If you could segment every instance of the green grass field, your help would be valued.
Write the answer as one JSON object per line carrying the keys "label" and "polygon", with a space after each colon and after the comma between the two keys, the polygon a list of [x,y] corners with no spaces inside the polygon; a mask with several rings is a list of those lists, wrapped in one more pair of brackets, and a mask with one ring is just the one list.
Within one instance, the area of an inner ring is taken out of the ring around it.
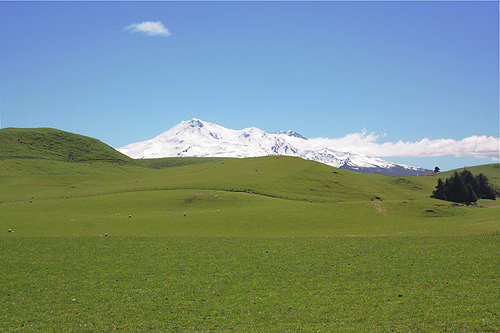
{"label": "green grass field", "polygon": [[[447,202],[429,198],[439,177],[446,178],[451,172],[419,177],[389,177],[354,173],[297,158],[279,156],[245,159],[183,158],[133,161],[97,140],[50,129],[2,129],[0,134],[0,258],[3,265],[0,275],[0,331],[70,331],[77,330],[100,331],[116,330],[135,331],[265,331],[468,332],[500,332],[499,264],[500,242],[500,204],[493,200],[482,200],[471,206],[454,206]],[[484,172],[496,187],[500,187],[500,164],[469,168],[474,173]]]}
{"label": "green grass field", "polygon": [[143,237],[108,237],[11,238],[0,241],[0,250],[3,266],[0,282],[0,324],[4,330],[69,331],[83,329],[93,331],[121,330],[126,331],[263,331],[324,332],[336,331],[367,332],[497,332],[500,328],[498,273],[500,244],[498,236],[472,237],[378,237],[291,238]]}

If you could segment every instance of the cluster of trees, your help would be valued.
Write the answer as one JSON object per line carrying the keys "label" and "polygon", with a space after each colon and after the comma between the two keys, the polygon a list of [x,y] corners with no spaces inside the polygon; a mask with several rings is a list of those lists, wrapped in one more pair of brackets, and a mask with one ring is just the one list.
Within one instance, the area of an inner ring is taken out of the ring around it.
{"label": "cluster of trees", "polygon": [[468,204],[475,202],[479,199],[491,199],[495,200],[496,196],[496,190],[490,185],[487,177],[481,173],[475,176],[469,170],[464,170],[459,173],[457,172],[443,182],[440,177],[437,184],[436,189],[431,196],[433,198],[449,201]]}

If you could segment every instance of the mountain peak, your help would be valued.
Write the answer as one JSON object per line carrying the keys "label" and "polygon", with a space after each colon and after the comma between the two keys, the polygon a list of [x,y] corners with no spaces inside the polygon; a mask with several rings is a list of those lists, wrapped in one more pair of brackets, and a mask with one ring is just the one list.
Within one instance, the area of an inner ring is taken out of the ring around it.
{"label": "mountain peak", "polygon": [[389,175],[413,175],[431,173],[431,170],[388,162],[381,159],[354,153],[335,151],[327,147],[311,150],[305,137],[291,130],[285,132],[281,131],[273,133],[268,133],[255,127],[238,130],[229,129],[216,124],[205,122],[196,118],[184,121],[154,138],[143,142],[133,143],[117,150],[133,158],[190,157],[253,157],[275,155],[297,156],[305,159],[314,160],[335,167],[361,172],[374,172]]}
{"label": "mountain peak", "polygon": [[307,140],[307,138],[296,132],[292,130],[287,130],[289,131],[281,131],[273,132],[273,134],[284,135],[288,136],[293,137],[299,138]]}
{"label": "mountain peak", "polygon": [[200,128],[204,127],[204,122],[199,119],[195,118],[191,119],[192,120],[181,122],[190,127],[196,127]]}

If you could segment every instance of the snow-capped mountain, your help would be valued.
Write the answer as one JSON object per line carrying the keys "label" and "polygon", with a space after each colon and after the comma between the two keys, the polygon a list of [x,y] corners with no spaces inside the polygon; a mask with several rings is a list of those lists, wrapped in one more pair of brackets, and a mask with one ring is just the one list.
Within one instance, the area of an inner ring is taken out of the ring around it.
{"label": "snow-capped mountain", "polygon": [[152,139],[143,142],[133,143],[117,150],[135,159],[146,158],[177,157],[236,157],[240,158],[273,155],[297,156],[305,159],[314,160],[338,168],[367,173],[379,173],[392,176],[417,175],[432,173],[432,171],[427,169],[385,161],[381,159],[360,154],[337,151],[327,148],[313,150],[308,148],[308,139],[293,131],[268,133],[254,127],[238,130],[233,130],[211,123],[196,119],[184,121]]}

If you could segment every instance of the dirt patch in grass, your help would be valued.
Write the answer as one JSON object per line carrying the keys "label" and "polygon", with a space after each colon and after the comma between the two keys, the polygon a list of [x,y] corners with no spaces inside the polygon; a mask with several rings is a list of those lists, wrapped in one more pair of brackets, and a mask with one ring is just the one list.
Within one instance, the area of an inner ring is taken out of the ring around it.
{"label": "dirt patch in grass", "polygon": [[380,212],[385,212],[386,210],[385,208],[380,206],[378,203],[374,203],[374,205],[377,211]]}
{"label": "dirt patch in grass", "polygon": [[203,192],[197,192],[195,193],[189,197],[190,198],[185,199],[186,203],[188,203],[192,202],[198,198],[200,196],[204,194]]}

